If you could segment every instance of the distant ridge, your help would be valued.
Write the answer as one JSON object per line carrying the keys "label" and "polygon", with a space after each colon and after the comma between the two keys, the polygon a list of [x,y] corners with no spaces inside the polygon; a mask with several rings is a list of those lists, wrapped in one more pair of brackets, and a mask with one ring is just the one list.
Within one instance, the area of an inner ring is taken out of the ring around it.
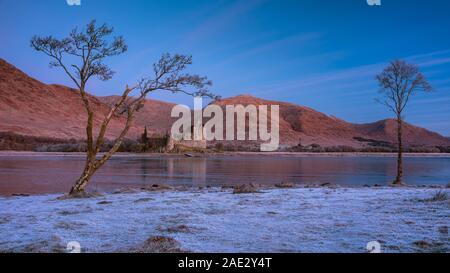
{"label": "distant ridge", "polygon": [[[170,129],[173,123],[176,119],[171,117],[171,110],[175,104],[151,99],[146,99],[144,107],[137,112],[134,122],[135,125],[141,128],[147,126],[150,131],[159,134],[164,134],[170,132]],[[118,100],[119,96],[106,96],[104,97],[97,97],[100,101],[108,105],[112,105]]]}
{"label": "distant ridge", "polygon": [[[215,103],[221,106],[233,104],[239,104],[246,105],[250,104],[259,105],[263,104],[267,105],[276,104],[280,106],[280,133],[281,143],[289,145],[296,145],[300,144],[304,146],[318,144],[325,147],[334,146],[340,146],[344,145],[359,148],[365,146],[371,140],[393,143],[396,143],[396,131],[397,125],[395,120],[391,119],[380,120],[372,123],[360,124],[350,123],[338,118],[321,113],[311,108],[290,103],[284,102],[266,100],[249,95],[239,95],[239,96],[223,99]],[[449,139],[437,133],[406,123],[404,126],[404,141],[406,145],[429,146],[450,145]]]}
{"label": "distant ridge", "polygon": [[[0,58],[0,132],[9,132],[21,135],[67,139],[84,139],[86,114],[80,98],[76,90],[60,85],[48,85],[30,77],[26,74],[4,60]],[[388,119],[365,124],[354,124],[322,113],[310,108],[290,103],[265,100],[249,95],[241,95],[213,102],[220,106],[231,104],[280,105],[280,131],[281,143],[285,146],[308,145],[317,144],[324,147],[345,145],[358,148],[363,147],[374,141],[396,143],[396,124],[394,120]],[[161,134],[169,132],[174,119],[169,116],[174,104],[155,100],[147,100],[144,107],[139,111],[127,137],[135,139],[143,132],[144,125],[148,127],[149,132]],[[405,124],[405,145],[437,146],[441,145],[450,146],[450,138],[410,124]],[[100,97],[90,96],[90,100],[96,112],[95,123],[97,128],[109,107],[119,97],[115,96]],[[107,138],[111,139],[118,135],[125,122],[125,118],[120,116],[114,116],[107,134]]]}

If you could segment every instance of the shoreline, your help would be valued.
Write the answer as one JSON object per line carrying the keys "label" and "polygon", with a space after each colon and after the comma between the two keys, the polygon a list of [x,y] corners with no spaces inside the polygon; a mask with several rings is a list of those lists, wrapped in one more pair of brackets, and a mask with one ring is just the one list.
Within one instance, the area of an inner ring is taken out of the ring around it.
{"label": "shoreline", "polygon": [[[217,156],[271,156],[294,157],[397,157],[397,153],[382,153],[350,152],[346,153],[342,152],[331,153],[331,152],[316,153],[312,152],[223,152],[219,153],[215,152],[207,152],[205,153],[188,153],[198,157],[205,157],[205,158]],[[20,151],[0,151],[0,156],[64,156],[68,157],[71,156],[78,157],[85,156],[85,153],[77,152],[70,153],[62,152],[42,152]],[[150,157],[184,157],[184,153],[140,153],[118,152],[112,156],[115,157],[139,157],[143,158]],[[450,153],[404,153],[402,156],[406,158],[411,157],[427,157],[450,158]],[[98,156],[100,156],[104,153],[99,153]]]}
{"label": "shoreline", "polygon": [[[133,194],[147,192],[151,193],[178,192],[191,192],[206,191],[206,193],[213,191],[230,191],[234,194],[232,191],[240,188],[249,186],[250,192],[236,193],[238,195],[247,195],[264,193],[264,192],[276,190],[282,190],[317,189],[342,190],[375,189],[386,189],[423,190],[450,190],[450,183],[446,185],[442,184],[405,185],[401,186],[375,184],[373,185],[368,184],[360,185],[343,185],[328,183],[312,183],[288,183],[286,187],[286,183],[270,184],[258,184],[252,183],[231,185],[213,186],[191,186],[179,185],[155,184],[145,187],[129,186],[108,190],[94,190],[87,188],[86,193],[93,196],[91,197],[72,198],[75,199],[84,199],[98,197],[103,197],[118,194]],[[30,193],[26,193],[16,192],[18,193],[6,194],[0,194],[0,199],[21,197],[25,198],[28,197],[51,196],[55,195],[61,197],[67,196],[67,192]]]}

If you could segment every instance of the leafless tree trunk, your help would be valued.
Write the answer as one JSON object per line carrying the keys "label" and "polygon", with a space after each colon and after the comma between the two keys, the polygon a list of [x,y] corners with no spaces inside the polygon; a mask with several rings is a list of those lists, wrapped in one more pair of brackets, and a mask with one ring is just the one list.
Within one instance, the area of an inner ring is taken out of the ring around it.
{"label": "leafless tree trunk", "polygon": [[396,178],[393,182],[394,185],[402,185],[403,183],[403,131],[403,119],[402,114],[411,96],[417,91],[432,91],[431,85],[427,81],[416,65],[408,64],[405,61],[397,60],[390,63],[390,65],[384,69],[382,73],[376,76],[380,87],[380,91],[384,96],[384,100],[378,100],[396,114],[397,128],[397,141],[398,145],[397,162],[397,174]]}
{"label": "leafless tree trunk", "polygon": [[[93,135],[93,113],[89,110],[88,111],[88,118],[86,130],[88,138],[87,139],[88,144],[87,147],[87,155],[85,167],[79,178],[72,187],[69,193],[73,195],[84,192],[89,181],[95,173],[118,149],[121,145],[132,123],[136,107],[143,104],[143,99],[138,101],[127,110],[127,120],[125,125],[120,134],[116,139],[112,148],[108,151],[99,159],[96,158],[104,142],[107,127],[114,114],[125,102],[129,94],[134,88],[128,88],[128,86],[117,103],[112,106],[109,112],[105,117],[101,125],[99,133],[94,147],[92,135]],[[85,105],[86,109],[90,110],[89,102]]]}
{"label": "leafless tree trunk", "polygon": [[396,178],[393,183],[394,184],[399,185],[397,184],[402,184],[403,168],[403,155],[402,134],[402,130],[403,122],[400,116],[398,117],[397,118],[397,135],[398,147],[397,166],[397,174]]}
{"label": "leafless tree trunk", "polygon": [[[87,115],[86,134],[87,149],[85,166],[83,172],[70,190],[70,195],[78,195],[83,194],[88,183],[97,170],[103,166],[120,147],[132,124],[136,112],[143,107],[147,94],[157,90],[166,90],[174,93],[178,92],[193,96],[205,96],[217,98],[207,90],[211,83],[207,78],[196,75],[183,74],[185,68],[193,62],[191,56],[165,54],[153,66],[153,76],[142,78],[134,87],[127,86],[119,99],[111,108],[101,123],[99,132],[94,141],[93,128],[94,112],[90,104],[89,97],[86,91],[86,85],[89,79],[94,76],[106,81],[113,77],[114,72],[102,61],[107,57],[121,54],[126,51],[127,47],[122,37],[117,37],[112,41],[108,41],[107,37],[112,33],[113,29],[105,25],[97,27],[96,22],[92,21],[87,25],[85,30],[80,32],[76,28],[71,32],[68,38],[56,39],[51,36],[45,37],[32,37],[31,46],[38,51],[42,52],[52,58],[51,67],[61,67],[78,88]],[[126,122],[120,134],[113,142],[113,146],[101,156],[97,157],[105,141],[105,134],[110,121],[115,115],[126,114]],[[66,65],[62,58],[67,55],[80,61],[76,64]],[[131,98],[130,93],[135,90],[139,90],[139,95]]]}

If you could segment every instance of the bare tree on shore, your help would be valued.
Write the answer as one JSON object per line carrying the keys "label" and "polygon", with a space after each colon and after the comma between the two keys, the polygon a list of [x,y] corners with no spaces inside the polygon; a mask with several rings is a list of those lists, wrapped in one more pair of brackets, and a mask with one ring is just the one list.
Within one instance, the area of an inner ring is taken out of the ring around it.
{"label": "bare tree on shore", "polygon": [[[158,90],[163,90],[195,96],[205,96],[214,97],[207,88],[212,84],[206,77],[184,73],[185,68],[192,63],[192,56],[164,54],[153,66],[152,76],[143,78],[133,86],[126,86],[121,96],[104,117],[99,129],[98,135],[94,137],[94,117],[95,113],[86,90],[86,85],[91,78],[96,77],[103,81],[111,79],[114,73],[103,61],[108,57],[119,55],[127,51],[127,46],[122,36],[112,38],[113,29],[105,24],[97,26],[94,19],[81,32],[76,28],[72,30],[67,38],[57,39],[51,36],[43,37],[34,36],[31,40],[31,46],[37,51],[42,52],[51,58],[50,67],[60,67],[76,85],[87,113],[86,135],[87,147],[87,153],[85,166],[81,175],[71,188],[69,194],[73,196],[84,196],[86,187],[89,181],[98,169],[104,165],[119,148],[125,138],[137,111],[144,106],[146,95],[151,92]],[[119,135],[113,142],[113,146],[101,156],[97,157],[105,140],[105,134],[109,123],[114,115],[126,115],[126,122]],[[136,91],[138,95],[130,96],[131,91]]]}
{"label": "bare tree on shore", "polygon": [[402,114],[410,99],[416,92],[421,91],[429,92],[433,89],[420,71],[418,66],[413,64],[409,64],[402,60],[395,60],[390,63],[376,78],[380,87],[380,93],[384,96],[379,101],[395,113],[397,124],[397,142],[398,146],[397,167],[397,174],[396,178],[393,182],[394,185],[400,185],[404,184],[402,180],[403,172],[403,167],[402,156],[403,152],[402,135],[402,129],[404,118]]}

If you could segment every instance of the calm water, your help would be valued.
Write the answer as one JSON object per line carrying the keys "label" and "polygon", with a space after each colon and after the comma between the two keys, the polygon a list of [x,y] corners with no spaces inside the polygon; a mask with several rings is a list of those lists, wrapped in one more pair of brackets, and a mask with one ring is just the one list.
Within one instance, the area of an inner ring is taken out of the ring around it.
{"label": "calm water", "polygon": [[[289,181],[297,183],[331,183],[349,186],[358,186],[379,184],[384,186],[391,181],[395,175],[395,158],[389,157],[309,157],[241,155],[237,156],[223,156],[204,158],[189,158],[181,156],[151,156],[115,156],[94,176],[90,188],[106,191],[127,186],[145,186],[157,183],[162,184],[197,186],[215,186],[230,185],[254,182],[260,184],[272,185],[284,181]],[[5,195],[16,193],[51,193],[67,191],[79,175],[84,165],[84,156],[59,156],[55,155],[35,156],[4,156],[0,157],[0,194]],[[405,181],[409,184],[419,185],[446,184],[450,182],[450,158],[438,157],[410,157],[404,159]]]}

